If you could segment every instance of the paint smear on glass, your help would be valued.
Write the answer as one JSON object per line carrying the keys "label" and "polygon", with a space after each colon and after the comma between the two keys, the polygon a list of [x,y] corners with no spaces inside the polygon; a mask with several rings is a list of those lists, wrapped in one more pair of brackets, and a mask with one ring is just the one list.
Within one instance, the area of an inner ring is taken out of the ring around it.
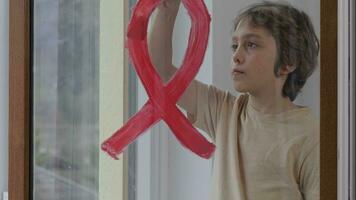
{"label": "paint smear on glass", "polygon": [[102,144],[101,148],[114,158],[118,160],[117,156],[131,143],[139,136],[159,121],[164,120],[182,145],[203,158],[210,158],[215,150],[215,146],[203,137],[190,123],[181,111],[177,108],[176,103],[197,74],[202,63],[207,46],[210,24],[211,19],[203,0],[182,0],[183,4],[188,11],[191,21],[191,26],[188,45],[182,65],[166,85],[163,82],[151,62],[148,51],[147,40],[147,30],[149,18],[154,10],[160,2],[160,0],[139,0],[134,8],[128,28],[126,46],[129,51],[129,55],[133,65],[148,95],[149,99],[140,111],[130,118],[126,124],[118,130],[108,139]]}

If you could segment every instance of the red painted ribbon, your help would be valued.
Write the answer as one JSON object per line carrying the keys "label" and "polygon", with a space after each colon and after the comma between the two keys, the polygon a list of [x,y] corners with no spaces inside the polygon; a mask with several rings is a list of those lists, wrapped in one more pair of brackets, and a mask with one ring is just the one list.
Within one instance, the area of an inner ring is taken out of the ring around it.
{"label": "red painted ribbon", "polygon": [[182,65],[168,83],[165,85],[156,71],[151,62],[148,51],[147,42],[147,29],[149,17],[160,2],[160,0],[139,0],[133,10],[133,14],[128,27],[127,38],[127,45],[132,63],[148,95],[149,99],[140,111],[133,116],[127,123],[102,144],[102,150],[106,151],[109,155],[116,159],[121,152],[140,135],[146,130],[162,119],[165,121],[182,145],[203,158],[210,158],[216,147],[204,138],[189,122],[181,111],[176,107],[176,103],[197,74],[202,63],[207,46],[209,34],[209,28],[211,19],[203,0],[182,0],[183,4],[187,9],[192,22],[190,32],[187,50]]}

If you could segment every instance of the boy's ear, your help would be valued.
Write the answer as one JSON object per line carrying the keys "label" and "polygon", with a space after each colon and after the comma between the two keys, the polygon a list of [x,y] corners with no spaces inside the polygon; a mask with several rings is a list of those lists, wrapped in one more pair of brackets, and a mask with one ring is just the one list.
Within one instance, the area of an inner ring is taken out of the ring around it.
{"label": "boy's ear", "polygon": [[291,65],[284,65],[286,66],[282,66],[280,69],[279,74],[282,75],[287,75],[292,72],[296,69],[296,67]]}

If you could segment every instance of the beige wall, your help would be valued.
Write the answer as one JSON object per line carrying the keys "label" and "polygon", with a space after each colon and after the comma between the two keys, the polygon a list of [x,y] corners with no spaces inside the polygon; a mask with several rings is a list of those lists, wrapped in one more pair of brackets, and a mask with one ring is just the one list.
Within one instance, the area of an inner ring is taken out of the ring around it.
{"label": "beige wall", "polygon": [[[124,36],[124,1],[110,0],[100,1],[100,101],[100,115],[99,119],[100,143],[112,135],[112,133],[123,125],[124,105],[123,101],[124,91]],[[123,160],[121,155],[119,160],[115,160],[102,151],[100,149],[99,160],[99,200],[123,200]]]}

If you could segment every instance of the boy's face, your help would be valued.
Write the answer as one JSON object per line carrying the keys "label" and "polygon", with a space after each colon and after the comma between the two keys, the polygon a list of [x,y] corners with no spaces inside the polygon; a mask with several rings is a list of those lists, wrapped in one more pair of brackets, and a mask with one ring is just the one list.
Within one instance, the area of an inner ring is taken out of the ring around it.
{"label": "boy's face", "polygon": [[274,75],[274,68],[277,58],[277,52],[275,39],[273,37],[265,28],[253,26],[246,20],[239,23],[233,34],[231,47],[233,52],[231,61],[232,71],[232,75],[235,89],[240,92],[248,92],[252,94],[257,94],[275,89],[278,78]]}

